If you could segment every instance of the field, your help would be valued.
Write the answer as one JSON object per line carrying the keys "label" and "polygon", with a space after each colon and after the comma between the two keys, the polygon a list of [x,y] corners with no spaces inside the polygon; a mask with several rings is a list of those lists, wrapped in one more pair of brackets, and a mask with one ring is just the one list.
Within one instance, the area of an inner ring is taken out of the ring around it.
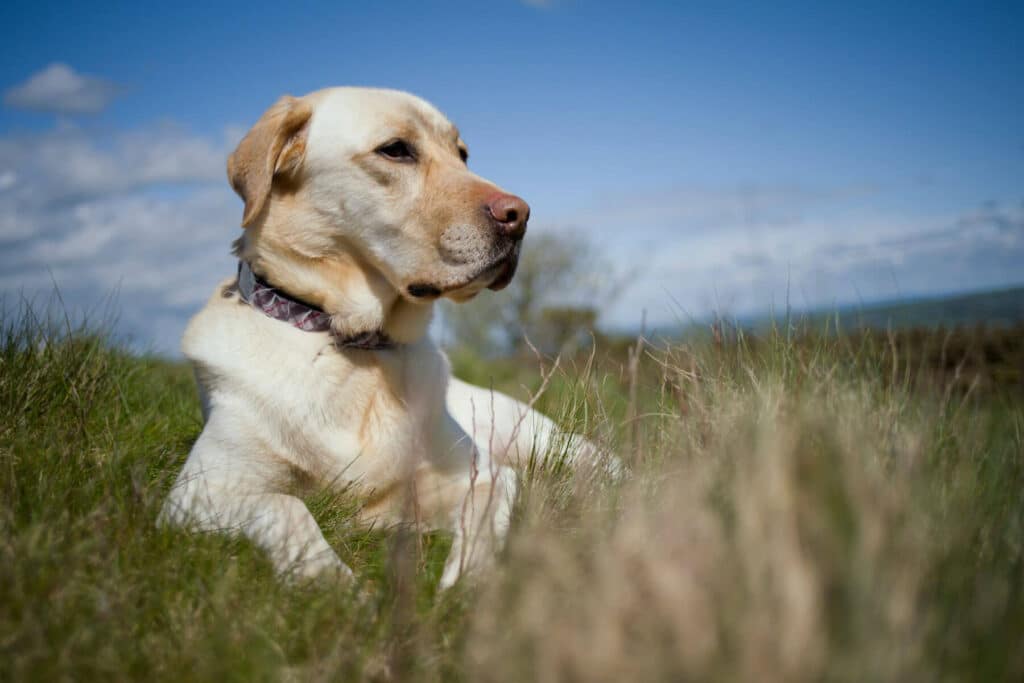
{"label": "field", "polygon": [[350,522],[358,499],[324,492],[308,501],[327,537],[358,577],[356,584],[278,582],[262,553],[238,539],[157,529],[154,521],[171,482],[202,426],[190,371],[183,364],[130,354],[90,328],[72,330],[40,322],[23,311],[3,321],[0,368],[0,680],[293,681],[346,680],[586,681],[695,680],[1023,680],[1024,669],[1024,329],[884,332],[843,334],[782,324],[755,338],[717,328],[683,345],[599,342],[596,352],[566,359],[481,360],[466,351],[452,354],[456,374],[524,397],[541,386],[542,372],[552,378],[538,405],[563,423],[615,449],[630,468],[623,478],[551,465],[524,470],[513,530],[496,572],[441,595],[434,590],[450,539],[395,529],[364,530]]}

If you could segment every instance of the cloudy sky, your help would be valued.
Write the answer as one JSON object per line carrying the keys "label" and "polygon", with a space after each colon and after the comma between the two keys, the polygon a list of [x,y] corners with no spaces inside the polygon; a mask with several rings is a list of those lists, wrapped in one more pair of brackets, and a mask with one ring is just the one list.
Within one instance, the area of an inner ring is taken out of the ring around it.
{"label": "cloudy sky", "polygon": [[121,331],[141,347],[173,353],[185,321],[234,267],[228,249],[238,230],[242,207],[224,178],[224,158],[247,127],[279,96],[342,83],[406,88],[434,102],[458,123],[472,150],[472,168],[528,199],[534,209],[530,230],[586,233],[631,281],[605,312],[606,325],[635,326],[646,309],[648,323],[663,323],[717,309],[736,314],[756,312],[789,299],[800,308],[996,287],[1024,282],[1024,7],[1018,3],[609,3],[586,0],[514,2],[242,3],[132,3],[6,3],[0,12],[5,57],[0,64],[0,291],[8,307],[22,296],[45,297],[57,283],[69,308],[85,311],[117,292]]}

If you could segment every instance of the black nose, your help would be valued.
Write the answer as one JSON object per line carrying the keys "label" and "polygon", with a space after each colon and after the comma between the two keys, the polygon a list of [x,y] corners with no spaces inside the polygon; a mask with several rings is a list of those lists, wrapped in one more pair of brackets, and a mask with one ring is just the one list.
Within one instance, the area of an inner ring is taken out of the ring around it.
{"label": "black nose", "polygon": [[521,239],[525,233],[530,211],[529,205],[522,199],[514,195],[500,194],[490,201],[487,205],[488,214],[497,225],[503,234],[513,239]]}

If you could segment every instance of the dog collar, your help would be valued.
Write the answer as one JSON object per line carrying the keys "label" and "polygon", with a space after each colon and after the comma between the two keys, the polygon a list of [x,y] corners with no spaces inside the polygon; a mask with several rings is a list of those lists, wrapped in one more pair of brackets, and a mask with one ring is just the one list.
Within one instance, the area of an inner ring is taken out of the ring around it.
{"label": "dog collar", "polygon": [[320,308],[300,300],[273,286],[253,272],[247,261],[239,261],[237,281],[240,298],[251,306],[268,316],[302,330],[310,332],[330,332],[335,338],[335,342],[339,347],[366,350],[385,350],[394,348],[396,343],[381,330],[374,330],[343,338],[338,336],[331,328],[331,316]]}

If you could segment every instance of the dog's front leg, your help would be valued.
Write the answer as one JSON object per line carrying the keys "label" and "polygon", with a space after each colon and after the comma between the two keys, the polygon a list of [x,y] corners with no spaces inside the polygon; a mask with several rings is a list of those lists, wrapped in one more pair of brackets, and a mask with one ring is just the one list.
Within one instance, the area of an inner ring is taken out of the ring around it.
{"label": "dog's front leg", "polygon": [[235,508],[231,516],[238,520],[239,530],[268,553],[277,571],[282,575],[301,578],[332,575],[350,577],[353,573],[337,556],[325,539],[318,525],[303,501],[291,495],[269,493],[247,496],[234,502]]}
{"label": "dog's front leg", "polygon": [[161,515],[161,523],[171,523],[195,530],[243,534],[267,552],[276,570],[283,575],[302,578],[333,574],[350,577],[351,571],[337,556],[325,539],[314,518],[301,500],[291,495],[274,493],[230,495],[210,489],[201,493],[172,496],[168,500]]}
{"label": "dog's front leg", "polygon": [[516,495],[517,485],[514,471],[504,465],[491,468],[474,470],[466,479],[464,497],[451,513],[451,524],[454,531],[453,543],[440,582],[440,587],[447,590],[463,575],[481,570],[492,564],[503,544],[509,528],[513,503]]}
{"label": "dog's front leg", "polygon": [[267,552],[277,571],[281,574],[295,577],[310,577],[327,574],[350,576],[352,572],[337,556],[325,539],[315,520],[302,500],[288,494],[260,489],[265,488],[260,480],[247,476],[253,468],[227,458],[216,445],[217,441],[204,432],[195,445],[164,506],[158,521],[162,524],[173,524],[200,531],[210,531],[243,534]]}

